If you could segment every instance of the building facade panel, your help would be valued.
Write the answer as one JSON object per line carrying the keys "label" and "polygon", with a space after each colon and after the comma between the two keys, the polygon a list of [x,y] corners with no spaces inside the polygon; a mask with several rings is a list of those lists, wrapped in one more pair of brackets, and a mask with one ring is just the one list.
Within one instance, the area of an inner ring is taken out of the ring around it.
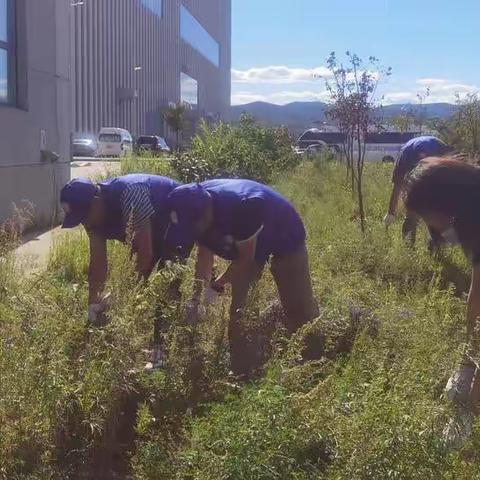
{"label": "building facade panel", "polygon": [[12,24],[15,40],[15,50],[11,64],[15,71],[15,97],[7,104],[0,105],[0,179],[0,223],[14,215],[16,205],[29,204],[36,214],[36,221],[40,224],[50,224],[58,211],[57,195],[60,188],[70,176],[70,133],[72,129],[72,116],[70,70],[70,0],[43,0],[39,2],[27,0],[8,1],[16,6]]}
{"label": "building facade panel", "polygon": [[[223,118],[230,104],[231,0],[104,0],[100,2],[86,2],[74,9],[75,19],[75,98],[76,110],[75,127],[76,131],[95,133],[104,126],[114,126],[128,129],[134,134],[158,134],[169,136],[168,129],[164,126],[163,114],[169,104],[181,102],[180,80],[182,72],[198,81],[199,99],[198,110],[192,114],[199,117]],[[219,45],[219,63],[218,67],[181,38],[180,25],[182,4]]]}

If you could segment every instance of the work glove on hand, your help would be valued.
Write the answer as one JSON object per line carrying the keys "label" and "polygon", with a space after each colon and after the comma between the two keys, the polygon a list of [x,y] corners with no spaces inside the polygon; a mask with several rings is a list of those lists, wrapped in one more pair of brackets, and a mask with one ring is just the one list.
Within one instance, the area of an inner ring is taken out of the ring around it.
{"label": "work glove on hand", "polygon": [[449,379],[445,389],[445,392],[448,399],[456,404],[467,406],[471,403],[471,391],[476,370],[476,366],[474,362],[466,358],[465,358],[454,373]]}
{"label": "work glove on hand", "polygon": [[389,213],[387,213],[384,218],[383,221],[383,222],[387,227],[391,225],[395,222],[395,216]]}
{"label": "work glove on hand", "polygon": [[101,300],[99,303],[93,304],[88,305],[88,323],[94,326],[100,324],[100,319],[102,315],[111,305],[111,294],[107,293]]}

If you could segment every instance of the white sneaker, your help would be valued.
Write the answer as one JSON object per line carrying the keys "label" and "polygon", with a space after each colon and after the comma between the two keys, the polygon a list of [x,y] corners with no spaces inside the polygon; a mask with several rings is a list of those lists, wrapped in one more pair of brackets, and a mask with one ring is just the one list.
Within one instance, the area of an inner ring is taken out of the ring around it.
{"label": "white sneaker", "polygon": [[148,371],[158,369],[164,369],[166,366],[166,353],[163,345],[157,345],[159,344],[153,346],[151,353],[151,361],[146,364],[144,368]]}
{"label": "white sneaker", "polygon": [[464,409],[457,412],[454,418],[451,419],[443,431],[443,439],[446,446],[450,448],[457,449],[461,448],[471,435],[473,428],[473,424],[475,417],[473,413]]}
{"label": "white sneaker", "polygon": [[475,375],[476,367],[474,363],[467,360],[462,362],[457,370],[450,378],[447,383],[445,390],[446,395],[449,400],[456,404],[467,406],[471,403],[470,395],[473,381]]}

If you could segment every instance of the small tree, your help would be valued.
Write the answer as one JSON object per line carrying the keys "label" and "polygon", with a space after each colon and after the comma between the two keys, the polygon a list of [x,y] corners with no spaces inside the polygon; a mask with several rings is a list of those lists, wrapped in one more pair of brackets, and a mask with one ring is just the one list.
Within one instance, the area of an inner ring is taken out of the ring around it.
{"label": "small tree", "polygon": [[327,114],[338,126],[344,137],[343,152],[347,166],[347,177],[351,179],[352,191],[357,193],[358,205],[362,232],[365,232],[365,214],[363,192],[363,176],[366,148],[366,138],[369,131],[376,123],[375,112],[378,107],[376,100],[377,87],[381,76],[391,75],[391,68],[380,70],[378,58],[369,57],[369,69],[365,68],[360,56],[346,51],[347,66],[338,62],[335,52],[331,53],[327,62],[327,66],[331,74],[326,80],[326,88],[330,95],[330,100]]}
{"label": "small tree", "polygon": [[399,132],[403,135],[409,131],[414,123],[414,116],[411,111],[403,108],[400,114],[390,119],[389,124],[393,127]]}
{"label": "small tree", "polygon": [[427,100],[430,95],[430,87],[427,87],[424,92],[417,93],[417,104],[411,107],[410,114],[413,119],[413,124],[417,127],[419,132],[422,134],[425,126],[427,122],[427,114],[425,104]]}
{"label": "small tree", "polygon": [[459,108],[457,113],[453,118],[455,132],[460,141],[458,146],[467,153],[475,156],[480,153],[480,96],[476,93],[467,94],[463,99],[457,94],[457,104]]}
{"label": "small tree", "polygon": [[446,119],[437,118],[431,121],[431,126],[443,141],[457,150],[474,157],[480,156],[480,96],[476,93],[466,94],[466,97],[460,97],[457,93],[457,98],[456,102],[458,109],[456,113],[451,117]]}
{"label": "small tree", "polygon": [[185,119],[184,117],[186,109],[183,104],[180,103],[174,106],[170,106],[167,110],[164,115],[165,120],[170,129],[174,130],[176,137],[176,149],[179,150],[180,146],[180,135],[183,131],[185,127]]}

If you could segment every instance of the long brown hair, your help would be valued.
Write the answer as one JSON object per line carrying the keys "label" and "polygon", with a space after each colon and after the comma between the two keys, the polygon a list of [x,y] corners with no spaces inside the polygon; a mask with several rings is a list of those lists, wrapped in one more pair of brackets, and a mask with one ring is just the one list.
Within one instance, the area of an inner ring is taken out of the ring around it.
{"label": "long brown hair", "polygon": [[470,163],[453,158],[430,158],[421,162],[411,173],[407,178],[405,205],[408,210],[421,216],[433,213],[440,213],[451,218],[461,242],[465,249],[480,249],[480,168]]}

